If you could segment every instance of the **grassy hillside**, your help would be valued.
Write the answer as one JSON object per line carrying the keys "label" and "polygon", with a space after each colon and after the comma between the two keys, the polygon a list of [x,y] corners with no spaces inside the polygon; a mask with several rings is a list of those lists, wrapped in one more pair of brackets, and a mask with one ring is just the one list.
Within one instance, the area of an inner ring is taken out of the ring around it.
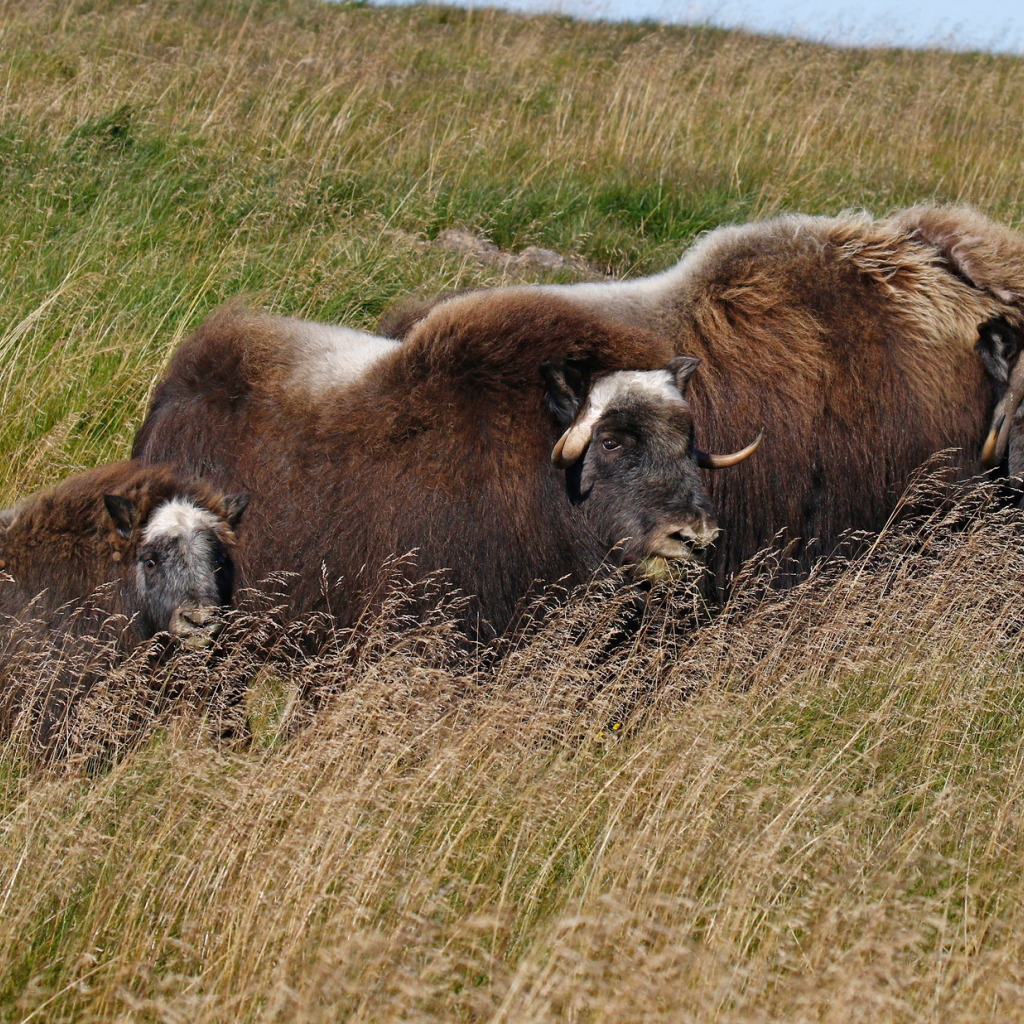
{"label": "grassy hillside", "polygon": [[389,10],[311,3],[12,3],[2,6],[4,86],[0,103],[0,215],[5,226],[0,254],[1,452],[0,503],[38,484],[125,452],[152,380],[168,351],[216,302],[244,290],[276,308],[369,326],[392,297],[408,290],[495,281],[497,274],[416,244],[450,226],[467,227],[512,250],[535,244],[584,257],[619,274],[669,265],[694,233],[724,221],[760,217],[788,208],[821,213],[862,205],[877,212],[928,197],[966,201],[1013,223],[1020,208],[1019,111],[1024,108],[1024,75],[1014,58],[836,50],[722,32],[582,25],[560,20],[430,9]]}
{"label": "grassy hillside", "polygon": [[[734,606],[712,623],[694,613],[686,585],[653,594],[642,634],[608,653],[601,642],[625,611],[615,599],[582,600],[494,667],[453,661],[443,619],[408,632],[397,619],[371,624],[358,653],[342,645],[288,671],[264,666],[247,704],[257,742],[238,748],[189,715],[187,694],[146,731],[144,745],[111,766],[82,757],[50,771],[25,763],[14,742],[0,749],[0,1020],[816,1020],[1004,1020],[1024,1017],[1020,584],[1019,520],[986,507],[984,494],[950,520],[908,525],[851,566],[838,567],[779,599],[741,587]],[[274,309],[369,327],[397,295],[508,280],[573,280],[583,269],[625,275],[666,267],[701,229],[787,210],[887,209],[929,198],[968,202],[1011,224],[1021,224],[1020,121],[1024,105],[1024,62],[999,56],[837,50],[719,31],[583,25],[563,19],[419,8],[393,10],[293,1],[136,3],[9,0],[0,5],[0,506],[73,470],[126,455],[152,383],[175,344],[219,301],[245,291]],[[131,665],[92,696],[93,726],[116,734],[155,702],[150,679]],[[466,228],[515,253],[535,245],[580,258],[560,269],[486,263],[437,243],[447,228]],[[245,675],[242,653],[225,670],[195,662],[176,670],[199,694],[217,673]],[[324,697],[317,717],[291,698],[307,683]]]}

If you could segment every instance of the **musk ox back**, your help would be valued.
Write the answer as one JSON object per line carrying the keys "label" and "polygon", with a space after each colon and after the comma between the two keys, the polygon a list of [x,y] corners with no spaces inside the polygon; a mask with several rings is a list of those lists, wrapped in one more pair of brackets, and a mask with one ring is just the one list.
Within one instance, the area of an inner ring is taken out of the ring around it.
{"label": "musk ox back", "polygon": [[[706,482],[723,530],[712,561],[722,587],[738,567],[779,534],[790,546],[794,573],[807,569],[812,559],[831,550],[845,531],[881,529],[919,467],[943,451],[948,474],[965,478],[982,470],[980,454],[1005,377],[995,388],[975,350],[981,326],[996,321],[1015,331],[1024,319],[1024,238],[968,210],[918,207],[881,222],[859,213],[834,217],[787,216],[762,223],[716,229],[698,240],[674,267],[651,277],[618,282],[500,289],[489,293],[497,304],[514,294],[556,295],[615,324],[651,333],[674,352],[702,359],[701,369],[690,392],[699,446],[733,448],[763,427],[766,438],[756,460]],[[398,336],[419,328],[442,310],[452,319],[479,307],[480,293],[407,306],[382,320],[382,329]]]}
{"label": "musk ox back", "polygon": [[[600,322],[557,297],[527,295],[478,305],[449,318],[443,311],[350,384],[321,391],[315,401],[290,371],[282,375],[271,338],[252,332],[250,319],[233,307],[211,316],[175,354],[134,444],[136,458],[172,462],[186,472],[203,472],[222,487],[243,489],[255,497],[240,561],[243,582],[252,587],[270,573],[292,572],[291,612],[328,607],[341,624],[352,623],[367,604],[382,566],[409,553],[401,572],[411,584],[440,569],[468,600],[465,626],[479,637],[504,630],[537,581],[584,581],[608,558],[687,557],[716,534],[697,462],[715,463],[692,448],[692,412],[685,396],[696,360],[673,360],[670,346],[656,336]],[[344,578],[340,590],[324,593],[324,572],[328,581]]]}
{"label": "musk ox back", "polygon": [[235,299],[221,307],[220,318],[222,322],[232,321],[234,332],[245,335],[247,346],[235,354],[241,361],[238,371],[239,379],[249,379],[256,373],[266,387],[298,397],[304,395],[312,401],[322,394],[357,379],[367,368],[399,346],[401,342],[340,325],[275,315],[249,306],[242,299]]}
{"label": "musk ox back", "polygon": [[244,495],[225,496],[203,483],[184,481],[168,467],[125,462],[88,470],[32,496],[0,515],[0,615],[11,621],[33,621],[50,630],[84,634],[97,631],[112,619],[124,624],[118,630],[123,643],[139,642],[164,631],[194,643],[209,640],[221,609],[232,599],[235,528],[248,501]]}

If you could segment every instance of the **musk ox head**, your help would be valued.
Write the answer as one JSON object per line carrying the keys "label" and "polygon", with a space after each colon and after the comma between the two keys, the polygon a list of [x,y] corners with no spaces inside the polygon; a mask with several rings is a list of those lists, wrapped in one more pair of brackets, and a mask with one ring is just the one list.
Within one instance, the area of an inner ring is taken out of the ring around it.
{"label": "musk ox head", "polygon": [[975,348],[993,382],[999,399],[995,407],[990,431],[982,451],[981,459],[986,468],[998,465],[1009,452],[1008,470],[1009,476],[1020,476],[1024,470],[1024,453],[1021,449],[1021,407],[1024,400],[1024,361],[1020,358],[1024,343],[1024,337],[1019,329],[1002,318],[994,318],[978,326],[979,337]]}
{"label": "musk ox head", "polygon": [[730,456],[707,456],[693,446],[694,425],[692,411],[684,393],[700,360],[681,355],[659,371],[615,371],[590,383],[579,364],[545,363],[541,370],[547,383],[546,402],[564,430],[551,455],[555,466],[566,470],[570,498],[581,505],[591,527],[623,563],[665,559],[689,559],[712,542],[719,532],[699,468],[723,468],[743,460],[756,450],[760,437],[748,447]]}
{"label": "musk ox head", "polygon": [[234,570],[231,556],[235,541],[234,532],[248,503],[248,495],[240,494],[220,498],[211,509],[192,498],[178,495],[156,504],[143,519],[131,498],[107,493],[103,500],[114,526],[122,572],[122,596],[125,614],[132,617],[139,639],[146,640],[159,633],[168,633],[196,647],[210,643],[220,628],[222,610],[232,599]]}
{"label": "musk ox head", "polygon": [[550,461],[565,471],[571,499],[582,504],[590,525],[623,562],[639,562],[649,559],[689,559],[716,539],[720,530],[699,471],[734,465],[753,454],[761,438],[732,456],[707,456],[693,447],[693,415],[684,393],[700,360],[679,355],[663,370],[615,372],[596,380],[590,387],[581,366],[547,363],[541,368],[548,385],[547,404],[565,431],[555,445]]}

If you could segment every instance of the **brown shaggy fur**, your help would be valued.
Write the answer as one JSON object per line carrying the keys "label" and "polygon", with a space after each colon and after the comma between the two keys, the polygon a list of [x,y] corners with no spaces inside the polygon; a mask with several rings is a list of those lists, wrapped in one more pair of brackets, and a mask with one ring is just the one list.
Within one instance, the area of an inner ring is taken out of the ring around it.
{"label": "brown shaggy fur", "polygon": [[[213,315],[176,351],[134,445],[136,457],[166,461],[253,496],[238,561],[242,582],[251,586],[279,570],[299,574],[289,590],[292,613],[329,606],[341,625],[355,621],[389,559],[416,552],[402,571],[411,581],[445,568],[453,585],[474,598],[467,612],[471,632],[502,631],[537,580],[587,579],[607,553],[588,531],[584,514],[567,500],[564,475],[550,465],[550,454],[561,429],[544,406],[544,385],[539,369],[544,360],[579,360],[594,374],[625,368],[650,369],[664,366],[672,356],[670,344],[642,331],[601,323],[556,296],[470,297],[451,314],[442,309],[413,332],[401,349],[380,359],[353,387],[341,388],[313,406],[283,372],[265,319],[232,306]],[[346,585],[326,596],[319,569],[323,563],[329,582],[343,576]]]}
{"label": "brown shaggy fur", "polygon": [[[979,456],[994,402],[993,388],[975,352],[979,324],[999,315],[1018,327],[1024,319],[1024,238],[971,210],[923,206],[879,222],[859,213],[830,218],[787,215],[768,222],[717,229],[696,242],[675,267],[652,278],[613,283],[505,289],[490,292],[492,302],[506,302],[512,294],[559,295],[615,322],[653,332],[680,353],[703,359],[688,395],[694,408],[698,446],[709,451],[734,450],[763,428],[766,439],[755,456],[732,471],[708,476],[707,485],[724,532],[714,555],[719,584],[781,531],[793,545],[796,568],[806,568],[813,557],[832,549],[844,530],[878,530],[886,521],[917,468],[947,448],[950,473],[961,478],[980,472]],[[419,300],[390,314],[383,327],[396,338],[422,318],[438,315]],[[449,318],[479,307],[481,293],[437,300]]]}
{"label": "brown shaggy fur", "polygon": [[[125,573],[133,571],[141,529],[135,529],[128,538],[120,537],[102,499],[108,494],[124,496],[134,503],[140,528],[159,504],[175,497],[188,497],[225,520],[224,498],[203,482],[185,484],[170,467],[128,461],[90,469],[29,497],[2,514],[3,524],[0,528],[0,616],[38,618],[50,628],[68,629],[77,634],[95,632],[107,618],[126,614],[120,602],[121,589],[116,585]],[[220,538],[227,547],[235,544],[235,537],[225,523]]]}

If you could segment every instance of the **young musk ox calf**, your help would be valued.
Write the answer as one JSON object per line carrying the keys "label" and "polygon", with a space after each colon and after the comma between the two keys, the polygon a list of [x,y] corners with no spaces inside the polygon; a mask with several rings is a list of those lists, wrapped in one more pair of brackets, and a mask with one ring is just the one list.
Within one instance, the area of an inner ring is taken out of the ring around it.
{"label": "young musk ox calf", "polygon": [[[244,489],[255,498],[239,563],[242,580],[251,587],[276,571],[297,574],[290,591],[293,612],[329,607],[339,624],[351,624],[364,609],[381,570],[397,556],[414,553],[402,570],[412,583],[440,569],[469,600],[464,626],[481,638],[504,630],[538,581],[586,581],[614,549],[618,561],[688,558],[717,534],[697,465],[725,466],[746,456],[704,456],[692,447],[693,413],[685,396],[696,359],[673,359],[672,345],[652,334],[599,322],[557,296],[468,299],[452,317],[442,310],[348,384],[310,388],[309,380],[328,381],[333,373],[311,349],[306,366],[298,365],[295,345],[283,344],[275,320],[231,306],[213,315],[175,353],[133,447],[137,458],[172,462],[183,471],[201,473],[221,486]],[[324,594],[323,575],[346,582],[339,591]]]}
{"label": "young musk ox calf", "polygon": [[203,482],[186,482],[169,467],[124,461],[83,472],[0,513],[0,614],[10,622],[31,620],[52,631],[69,631],[77,635],[96,634],[111,618],[120,623],[119,642],[129,646],[164,632],[193,644],[209,643],[217,628],[221,611],[232,599],[235,530],[248,501],[247,495],[225,496]]}
{"label": "young musk ox calf", "polygon": [[1024,238],[968,209],[922,206],[879,221],[860,213],[831,217],[785,216],[765,222],[715,229],[695,242],[675,266],[655,276],[617,282],[510,288],[410,303],[381,320],[380,331],[399,338],[443,318],[478,317],[482,294],[499,307],[514,296],[543,302],[554,295],[621,328],[646,331],[658,340],[659,359],[667,349],[703,361],[688,396],[701,447],[729,449],[764,428],[763,450],[745,466],[706,481],[724,532],[711,561],[721,588],[739,566],[782,533],[798,574],[849,530],[876,531],[885,524],[915,472],[937,453],[952,449],[946,461],[951,477],[969,477],[981,471],[985,434],[998,427],[984,448],[985,466],[1009,459],[1011,472],[1024,472],[1024,403],[1024,362],[1015,362],[1024,314]]}

